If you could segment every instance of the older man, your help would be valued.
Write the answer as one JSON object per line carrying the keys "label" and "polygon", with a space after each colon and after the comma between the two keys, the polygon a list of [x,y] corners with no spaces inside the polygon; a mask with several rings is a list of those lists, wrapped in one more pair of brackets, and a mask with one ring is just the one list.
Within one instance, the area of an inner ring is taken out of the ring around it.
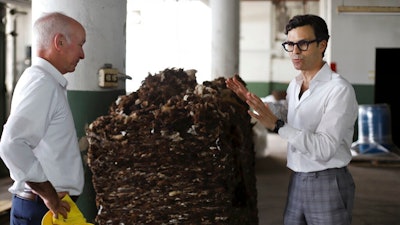
{"label": "older man", "polygon": [[33,28],[37,51],[31,67],[27,68],[18,81],[13,96],[10,115],[4,128],[0,144],[0,155],[10,172],[11,178],[15,181],[9,190],[13,195],[10,224],[19,224],[40,225],[43,215],[50,210],[55,216],[62,215],[65,219],[70,208],[68,203],[60,200],[68,193],[74,200],[81,194],[84,184],[83,166],[72,115],[67,98],[67,81],[63,75],[69,72],[73,72],[79,61],[84,58],[83,46],[86,40],[86,32],[82,25],[76,20],[61,13],[56,12],[45,14],[36,21]]}

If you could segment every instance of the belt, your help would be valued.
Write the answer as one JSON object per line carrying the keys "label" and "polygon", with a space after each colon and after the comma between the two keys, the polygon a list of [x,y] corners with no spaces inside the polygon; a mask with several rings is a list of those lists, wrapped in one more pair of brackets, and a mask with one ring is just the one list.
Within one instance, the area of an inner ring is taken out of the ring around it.
{"label": "belt", "polygon": [[[42,199],[36,194],[29,190],[26,190],[18,192],[15,194],[18,198],[30,201],[42,201]],[[70,196],[73,201],[76,202],[78,200],[79,196]]]}
{"label": "belt", "polygon": [[41,200],[41,199],[38,195],[33,193],[33,192],[26,190],[18,192],[15,195],[19,198],[26,200],[33,201]]}
{"label": "belt", "polygon": [[348,168],[347,167],[344,167],[340,168],[332,168],[320,171],[308,172],[294,172],[295,175],[300,176],[311,176],[316,177],[326,175],[334,174],[342,172],[346,173],[348,172]]}

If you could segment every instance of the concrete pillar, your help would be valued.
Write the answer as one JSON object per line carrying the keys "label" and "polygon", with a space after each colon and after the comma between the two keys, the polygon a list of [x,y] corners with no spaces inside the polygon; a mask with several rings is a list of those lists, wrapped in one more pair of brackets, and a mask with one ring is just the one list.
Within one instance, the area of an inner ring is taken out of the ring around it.
{"label": "concrete pillar", "polygon": [[[68,80],[68,97],[74,118],[85,167],[85,186],[84,191],[77,204],[89,222],[93,222],[97,213],[97,209],[95,203],[95,193],[92,186],[90,169],[87,166],[87,152],[88,144],[85,135],[86,127],[99,116],[108,114],[109,105],[116,100],[118,96],[126,94],[125,87],[125,79],[119,79],[117,87],[110,88],[103,88],[98,86],[98,71],[106,64],[112,64],[112,67],[125,74],[126,37],[125,33],[126,23],[126,12],[127,0],[60,0],[32,0],[32,21],[34,21],[44,12],[58,11],[66,14],[72,17],[81,23],[86,28],[86,42],[84,46],[85,58],[78,65],[75,72],[65,75]],[[31,52],[35,52],[34,48]]]}
{"label": "concrete pillar", "polygon": [[240,0],[210,0],[210,5],[212,13],[212,55],[211,72],[212,78],[217,78],[222,76],[226,77],[230,77],[239,72],[239,49],[240,27]]}

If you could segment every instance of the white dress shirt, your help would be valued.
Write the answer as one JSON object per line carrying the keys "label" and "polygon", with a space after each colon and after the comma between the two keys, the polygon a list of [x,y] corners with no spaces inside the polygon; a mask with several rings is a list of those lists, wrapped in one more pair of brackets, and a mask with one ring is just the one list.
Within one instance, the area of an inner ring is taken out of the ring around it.
{"label": "white dress shirt", "polygon": [[279,130],[280,136],[288,141],[287,156],[287,166],[292,170],[298,172],[306,172],[319,171],[331,168],[338,168],[346,166],[352,159],[350,148],[353,139],[354,127],[358,114],[358,105],[354,89],[350,83],[338,74],[332,71],[326,62],[325,64],[310,82],[309,89],[304,92],[299,100],[299,95],[302,82],[302,76],[298,75],[290,83],[287,90],[287,101],[288,105],[287,124]]}
{"label": "white dress shirt", "polygon": [[72,115],[67,98],[67,81],[60,72],[47,61],[41,58],[35,58],[31,67],[26,69],[18,81],[13,96],[10,115],[5,125],[0,142],[0,155],[10,171],[10,175],[14,182],[8,191],[15,193],[24,189],[25,181],[42,182],[49,180],[53,185],[57,192],[66,191],[71,195],[80,195],[84,185],[84,176],[82,160],[78,145],[76,132]]}

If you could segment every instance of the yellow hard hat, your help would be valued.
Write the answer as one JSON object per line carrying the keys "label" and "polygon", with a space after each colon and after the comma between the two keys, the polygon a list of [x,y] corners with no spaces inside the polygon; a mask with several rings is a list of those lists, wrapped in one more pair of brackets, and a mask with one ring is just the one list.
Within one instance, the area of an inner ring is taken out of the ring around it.
{"label": "yellow hard hat", "polygon": [[68,217],[66,220],[62,215],[58,215],[58,218],[54,218],[52,212],[48,211],[44,216],[42,220],[42,225],[94,225],[91,223],[87,223],[86,220],[81,212],[75,203],[70,197],[71,196],[67,195],[61,200],[68,202],[70,206],[70,210],[68,213]]}

